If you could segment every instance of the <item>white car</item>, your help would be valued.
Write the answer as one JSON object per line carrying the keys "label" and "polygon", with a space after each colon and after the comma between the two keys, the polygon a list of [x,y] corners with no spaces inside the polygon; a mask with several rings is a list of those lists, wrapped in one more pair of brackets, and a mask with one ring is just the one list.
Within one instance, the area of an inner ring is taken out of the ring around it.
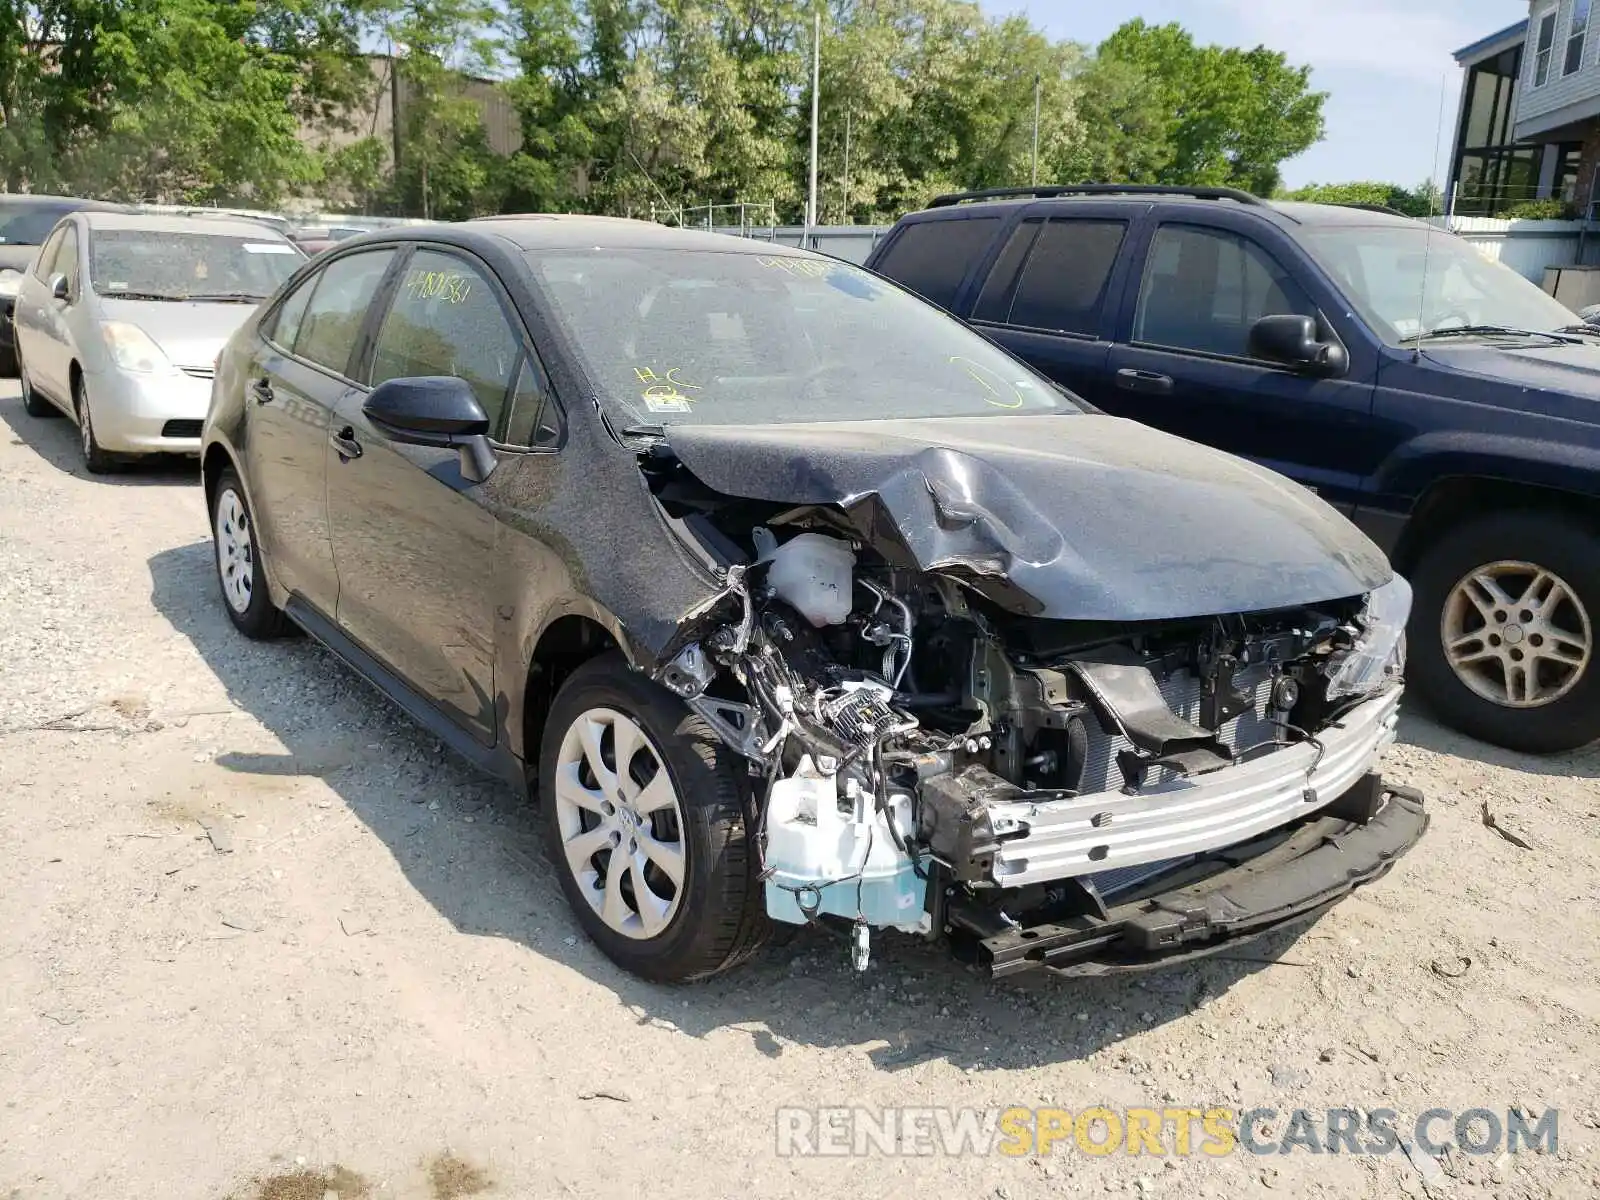
{"label": "white car", "polygon": [[94,474],[110,470],[125,456],[158,453],[197,454],[217,356],[226,340],[306,258],[292,242],[255,221],[86,211],[70,214],[57,224],[18,287],[13,316],[24,407],[31,416],[65,414],[77,421],[85,466]]}

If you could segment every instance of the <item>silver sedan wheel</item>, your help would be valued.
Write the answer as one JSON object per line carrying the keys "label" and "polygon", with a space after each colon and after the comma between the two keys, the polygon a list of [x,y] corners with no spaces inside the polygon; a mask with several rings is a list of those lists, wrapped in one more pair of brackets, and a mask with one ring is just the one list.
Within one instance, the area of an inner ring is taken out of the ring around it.
{"label": "silver sedan wheel", "polygon": [[640,725],[629,715],[607,708],[593,708],[581,714],[565,732],[556,764],[553,799],[563,853],[579,888],[608,928],[633,939],[648,939],[663,933],[678,910],[685,882],[686,853],[682,808],[663,758]]}
{"label": "silver sedan wheel", "polygon": [[81,395],[78,406],[78,415],[81,443],[84,456],[88,458],[94,455],[96,449],[88,398],[86,393]]}
{"label": "silver sedan wheel", "polygon": [[215,536],[219,575],[225,599],[237,614],[243,615],[249,609],[253,587],[253,548],[252,533],[247,512],[240,498],[232,488],[226,488],[219,496],[216,509]]}
{"label": "silver sedan wheel", "polygon": [[1448,594],[1441,618],[1441,632],[1446,658],[1460,680],[1474,693],[1494,703],[1511,708],[1536,708],[1555,702],[1570,692],[1587,671],[1595,647],[1591,619],[1575,590],[1555,573],[1527,561],[1499,560],[1479,567],[1462,578]]}

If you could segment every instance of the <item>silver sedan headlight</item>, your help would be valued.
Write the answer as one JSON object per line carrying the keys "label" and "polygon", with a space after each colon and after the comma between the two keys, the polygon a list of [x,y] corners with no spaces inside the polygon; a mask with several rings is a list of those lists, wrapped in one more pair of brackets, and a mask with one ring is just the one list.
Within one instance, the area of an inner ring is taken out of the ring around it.
{"label": "silver sedan headlight", "polygon": [[1368,695],[1403,673],[1405,653],[1404,633],[1412,605],[1412,589],[1405,579],[1397,574],[1389,582],[1371,592],[1356,623],[1359,632],[1352,647],[1331,659],[1327,696],[1331,699]]}

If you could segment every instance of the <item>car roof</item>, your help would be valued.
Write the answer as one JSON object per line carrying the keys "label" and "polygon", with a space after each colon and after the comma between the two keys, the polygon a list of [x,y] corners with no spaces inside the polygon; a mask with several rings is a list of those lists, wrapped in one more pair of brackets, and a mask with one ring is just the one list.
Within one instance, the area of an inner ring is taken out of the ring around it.
{"label": "car roof", "polygon": [[726,234],[668,226],[645,220],[606,216],[555,214],[511,214],[472,219],[458,224],[388,229],[361,236],[368,241],[376,236],[409,238],[437,236],[441,231],[454,230],[466,234],[489,234],[508,241],[521,250],[601,248],[687,250],[726,253],[830,259],[796,248]]}
{"label": "car roof", "polygon": [[54,208],[71,207],[81,210],[126,211],[125,206],[113,203],[76,197],[47,194],[17,193],[0,193],[0,207],[47,207]]}
{"label": "car roof", "polygon": [[1065,209],[1082,204],[1122,204],[1146,207],[1157,203],[1178,206],[1191,206],[1201,211],[1223,206],[1256,215],[1280,225],[1316,225],[1404,227],[1418,225],[1417,221],[1400,213],[1376,208],[1297,201],[1258,201],[1246,204],[1235,200],[1197,197],[1176,193],[1170,194],[1108,191],[1065,196],[1021,196],[946,203],[907,215],[918,220],[962,217],[980,211],[1013,209],[1021,206],[1060,207]]}
{"label": "car roof", "polygon": [[154,234],[196,233],[266,240],[289,241],[271,226],[249,218],[194,217],[123,211],[89,211],[82,215],[91,230],[128,230],[148,232]]}

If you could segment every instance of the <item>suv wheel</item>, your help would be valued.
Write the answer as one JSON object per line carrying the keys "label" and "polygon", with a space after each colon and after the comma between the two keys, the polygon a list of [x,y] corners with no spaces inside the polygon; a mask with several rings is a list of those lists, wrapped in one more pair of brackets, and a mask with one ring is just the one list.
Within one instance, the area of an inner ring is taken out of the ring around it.
{"label": "suv wheel", "polygon": [[620,654],[611,653],[584,664],[567,679],[553,703],[539,754],[539,795],[548,848],[566,896],[588,936],[620,967],[652,981],[681,982],[707,976],[742,962],[762,944],[768,931],[762,888],[754,875],[735,755],[677,699],[629,668]]}
{"label": "suv wheel", "polygon": [[1600,540],[1592,530],[1557,515],[1540,512],[1509,512],[1483,518],[1451,530],[1423,554],[1412,579],[1417,596],[1409,633],[1412,680],[1448,722],[1477,738],[1514,749],[1543,754],[1579,747],[1600,737]]}
{"label": "suv wheel", "polygon": [[212,525],[215,542],[215,560],[220,588],[227,613],[234,626],[249,638],[260,640],[279,636],[288,630],[287,618],[271,602],[259,545],[243,488],[236,473],[230,467],[218,477],[212,503]]}

